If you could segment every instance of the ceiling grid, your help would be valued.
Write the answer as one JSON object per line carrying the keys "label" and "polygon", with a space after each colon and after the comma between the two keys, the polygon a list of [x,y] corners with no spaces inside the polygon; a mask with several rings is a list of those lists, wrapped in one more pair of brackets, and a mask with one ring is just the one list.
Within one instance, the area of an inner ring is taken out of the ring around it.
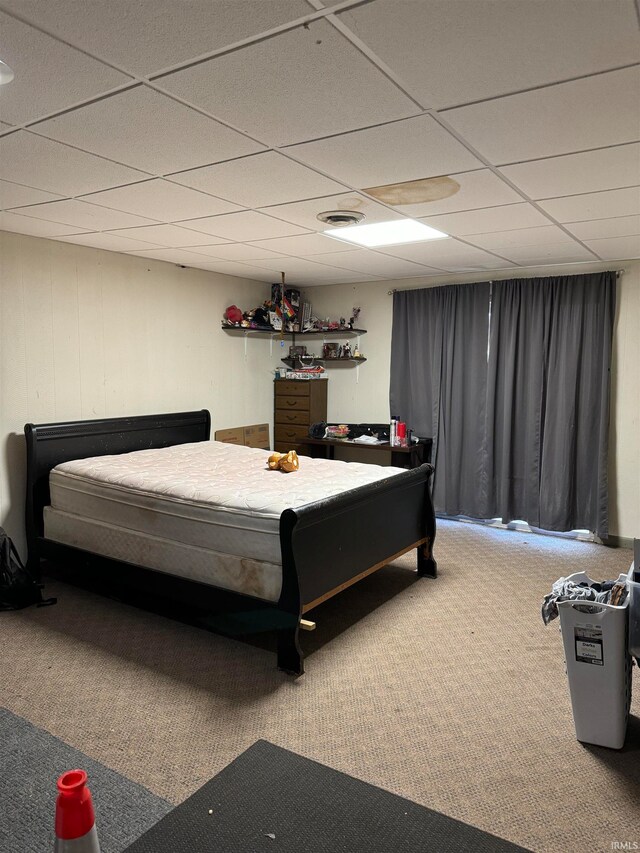
{"label": "ceiling grid", "polygon": [[[421,277],[448,273],[640,258],[640,31],[635,0],[609,0],[604,5],[562,0],[551,4],[530,0],[425,0],[399,3],[395,0],[215,0],[139,0],[0,0],[1,58],[15,70],[14,82],[0,89],[0,228],[269,282],[282,269],[293,286]],[[447,239],[378,249],[358,249],[325,236],[317,213],[334,209],[359,211],[370,223],[411,217],[451,235]]]}

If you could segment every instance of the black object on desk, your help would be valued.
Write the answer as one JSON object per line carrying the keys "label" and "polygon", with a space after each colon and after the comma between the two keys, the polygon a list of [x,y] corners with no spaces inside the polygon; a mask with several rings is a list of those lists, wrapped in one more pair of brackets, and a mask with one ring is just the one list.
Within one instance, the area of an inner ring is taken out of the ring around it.
{"label": "black object on desk", "polygon": [[414,443],[409,447],[392,446],[387,442],[375,444],[364,443],[348,439],[328,439],[306,438],[305,443],[311,447],[323,448],[325,457],[329,459],[335,459],[335,447],[346,447],[350,449],[361,449],[391,452],[391,466],[403,468],[414,468],[426,462],[430,463],[431,459],[432,439],[421,439],[419,443]]}
{"label": "black object on desk", "polygon": [[479,829],[264,741],[258,741],[228,766],[126,849],[125,853],[303,853],[334,853],[339,850],[354,853],[388,853],[392,851],[428,851],[432,853],[527,853],[524,849]]}

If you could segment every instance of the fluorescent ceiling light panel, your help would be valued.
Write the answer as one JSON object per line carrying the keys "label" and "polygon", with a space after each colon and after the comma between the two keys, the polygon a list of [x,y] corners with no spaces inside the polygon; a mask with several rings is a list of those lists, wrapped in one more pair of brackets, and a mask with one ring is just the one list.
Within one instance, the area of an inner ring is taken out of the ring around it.
{"label": "fluorescent ceiling light panel", "polygon": [[11,82],[14,78],[14,72],[7,64],[0,60],[0,85],[2,85]]}
{"label": "fluorescent ceiling light panel", "polygon": [[409,219],[391,221],[329,229],[324,232],[328,236],[367,247],[377,247],[394,245],[446,238],[450,236],[415,220]]}

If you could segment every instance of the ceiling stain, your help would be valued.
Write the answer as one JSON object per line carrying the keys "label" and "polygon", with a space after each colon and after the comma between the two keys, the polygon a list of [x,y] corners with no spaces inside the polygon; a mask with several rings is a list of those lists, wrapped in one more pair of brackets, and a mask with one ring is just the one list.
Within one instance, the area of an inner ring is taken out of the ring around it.
{"label": "ceiling stain", "polygon": [[450,197],[459,191],[461,185],[455,180],[447,175],[438,177],[428,178],[374,187],[362,189],[362,191],[382,202],[397,206],[408,205],[435,201]]}
{"label": "ceiling stain", "polygon": [[341,199],[337,205],[337,209],[346,211],[355,210],[367,204],[367,200],[357,196],[349,196]]}

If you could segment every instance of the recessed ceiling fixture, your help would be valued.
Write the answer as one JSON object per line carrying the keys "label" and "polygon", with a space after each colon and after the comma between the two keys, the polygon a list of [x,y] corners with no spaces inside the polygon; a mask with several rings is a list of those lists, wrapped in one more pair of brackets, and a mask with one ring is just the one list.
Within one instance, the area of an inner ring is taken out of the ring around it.
{"label": "recessed ceiling fixture", "polygon": [[14,72],[7,64],[0,60],[0,85],[8,83],[12,81],[14,77]]}
{"label": "recessed ceiling fixture", "polygon": [[328,236],[367,247],[378,247],[438,239],[448,238],[448,235],[413,219],[401,219],[386,222],[374,223],[366,225],[356,225],[342,229],[330,229],[323,232]]}
{"label": "recessed ceiling fixture", "polygon": [[334,210],[322,212],[317,215],[318,220],[338,228],[354,225],[362,221],[366,217],[363,213],[345,210]]}

